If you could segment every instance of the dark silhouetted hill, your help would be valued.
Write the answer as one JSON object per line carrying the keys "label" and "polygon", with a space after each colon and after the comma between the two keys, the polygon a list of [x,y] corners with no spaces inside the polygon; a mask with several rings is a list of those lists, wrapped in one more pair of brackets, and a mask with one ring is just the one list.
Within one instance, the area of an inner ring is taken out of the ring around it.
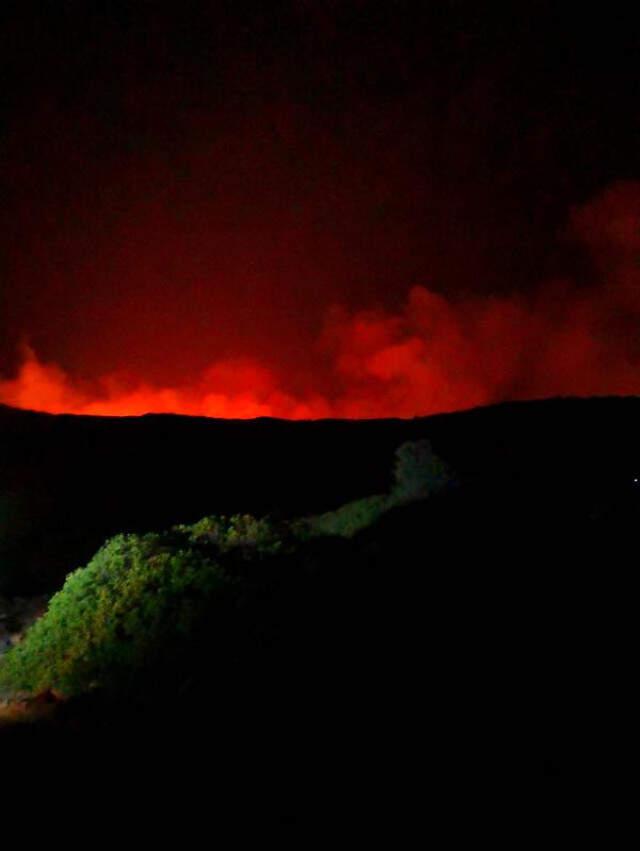
{"label": "dark silhouetted hill", "polygon": [[408,420],[291,422],[274,420],[233,421],[163,415],[134,418],[102,418],[46,415],[0,407],[0,593],[35,593],[54,589],[69,570],[86,562],[106,537],[119,532],[162,529],[178,522],[192,522],[206,514],[244,512],[293,516],[328,510],[353,499],[388,489],[394,449],[405,440],[426,437],[461,479],[494,489],[524,486],[540,492],[546,502],[556,502],[570,512],[585,501],[606,502],[632,487],[632,480],[640,471],[640,449],[637,438],[640,421],[640,399],[623,399],[565,400],[510,404],[461,413]]}

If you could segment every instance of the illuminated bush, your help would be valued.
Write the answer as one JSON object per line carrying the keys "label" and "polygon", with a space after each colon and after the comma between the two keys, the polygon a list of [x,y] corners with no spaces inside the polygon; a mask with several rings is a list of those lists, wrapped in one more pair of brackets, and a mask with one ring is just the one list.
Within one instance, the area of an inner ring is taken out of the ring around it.
{"label": "illuminated bush", "polygon": [[144,665],[182,636],[188,637],[205,613],[209,616],[217,601],[223,602],[241,584],[239,562],[273,555],[292,545],[285,527],[277,527],[266,518],[256,519],[249,515],[235,515],[231,517],[208,517],[190,526],[177,526],[168,534],[120,535],[107,542],[86,566],[70,574],[61,590],[51,599],[46,614],[31,627],[22,643],[9,651],[0,664],[0,690],[9,693],[22,692],[33,693],[52,688],[70,696],[95,686],[110,685]]}
{"label": "illuminated bush", "polygon": [[358,532],[374,524],[390,507],[390,499],[385,495],[376,495],[347,503],[334,511],[313,517],[308,519],[306,526],[309,535],[323,535],[338,536],[350,538]]}
{"label": "illuminated bush", "polygon": [[8,652],[0,663],[0,693],[37,693],[51,688],[69,696],[117,683],[159,658],[182,637],[188,638],[205,616],[208,622],[216,619],[227,601],[243,593],[243,583],[268,581],[277,569],[274,560],[256,572],[251,569],[251,562],[283,555],[293,556],[289,564],[303,573],[305,554],[313,553],[311,538],[327,536],[350,538],[374,524],[391,508],[433,495],[454,481],[448,469],[433,451],[429,442],[425,440],[401,445],[397,450],[394,473],[395,482],[390,494],[376,495],[353,501],[331,512],[289,523],[274,524],[270,519],[241,515],[207,517],[192,525],[176,526],[167,534],[120,535],[107,542],[86,566],[70,574],[61,590],[51,600],[46,614],[30,628],[22,642]]}
{"label": "illuminated bush", "polygon": [[443,460],[435,454],[429,440],[424,439],[419,441],[407,442],[398,447],[395,454],[394,481],[391,496],[396,503],[400,503],[423,499],[436,494],[451,484],[454,480],[451,472]]}
{"label": "illuminated bush", "polygon": [[230,516],[214,516],[206,517],[191,526],[175,526],[177,531],[185,533],[192,542],[215,544],[222,553],[239,548],[248,555],[252,553],[273,554],[282,549],[283,539],[288,534],[285,526],[278,527],[268,518],[257,518],[247,514],[237,514]]}
{"label": "illuminated bush", "polygon": [[374,495],[350,502],[333,511],[312,517],[300,522],[296,527],[300,536],[329,535],[350,538],[357,533],[371,526],[391,508],[411,502],[427,498],[439,492],[452,483],[454,479],[446,464],[433,452],[430,442],[426,440],[407,442],[398,447],[395,454],[394,477],[394,484],[389,494]]}
{"label": "illuminated bush", "polygon": [[73,694],[115,681],[122,673],[137,668],[167,638],[187,633],[212,595],[230,582],[214,559],[195,548],[162,535],[116,536],[100,550],[87,566],[70,574],[61,590],[51,599],[47,612],[28,632],[23,642],[9,652],[0,666],[0,690],[37,692],[52,688],[66,694]]}

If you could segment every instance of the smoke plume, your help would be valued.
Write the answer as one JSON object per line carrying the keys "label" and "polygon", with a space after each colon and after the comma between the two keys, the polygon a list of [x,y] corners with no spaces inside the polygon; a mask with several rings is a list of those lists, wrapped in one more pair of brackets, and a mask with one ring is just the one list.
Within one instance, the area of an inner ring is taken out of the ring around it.
{"label": "smoke plume", "polygon": [[216,360],[204,371],[169,386],[146,382],[142,376],[109,375],[80,380],[53,363],[44,362],[26,345],[17,374],[0,379],[0,403],[47,412],[120,416],[157,412],[239,418],[270,416],[296,419],[330,417],[407,417],[461,409],[500,401],[570,395],[640,394],[640,183],[622,182],[609,187],[597,199],[571,212],[565,238],[580,243],[590,257],[588,280],[559,279],[545,282],[529,293],[504,296],[446,297],[422,285],[409,288],[403,308],[393,313],[367,308],[352,311],[338,306],[328,310],[321,335],[308,346],[317,358],[317,368],[311,367],[304,390],[288,381],[286,364],[270,369],[253,358],[236,357]]}

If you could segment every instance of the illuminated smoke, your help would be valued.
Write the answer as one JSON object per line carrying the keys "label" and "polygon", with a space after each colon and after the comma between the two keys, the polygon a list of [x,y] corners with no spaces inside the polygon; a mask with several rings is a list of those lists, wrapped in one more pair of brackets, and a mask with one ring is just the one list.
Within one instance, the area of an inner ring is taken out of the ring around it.
{"label": "illuminated smoke", "polygon": [[285,365],[277,373],[252,359],[238,358],[214,361],[206,371],[170,388],[109,375],[92,382],[80,381],[56,365],[42,362],[32,349],[26,349],[17,375],[0,380],[0,401],[13,406],[52,412],[103,415],[134,415],[157,412],[240,418],[270,416],[290,418],[414,416],[466,408],[499,401],[566,395],[640,394],[640,183],[619,183],[609,188],[596,201],[572,212],[567,234],[586,245],[597,273],[597,283],[548,282],[526,295],[450,299],[419,285],[410,289],[403,309],[394,314],[365,309],[351,312],[339,307],[329,310],[321,336],[312,348],[322,356],[324,394],[315,393],[315,373],[311,369],[306,392],[293,391],[288,385]]}

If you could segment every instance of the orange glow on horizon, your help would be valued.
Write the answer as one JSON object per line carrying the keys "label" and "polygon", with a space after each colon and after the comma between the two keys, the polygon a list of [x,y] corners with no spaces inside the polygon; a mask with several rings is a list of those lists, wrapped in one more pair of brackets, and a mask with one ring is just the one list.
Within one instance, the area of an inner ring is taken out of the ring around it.
{"label": "orange glow on horizon", "polygon": [[[254,359],[238,357],[215,361],[199,375],[192,375],[180,385],[162,386],[139,377],[103,376],[91,381],[80,380],[55,364],[43,362],[33,350],[25,347],[21,365],[14,377],[0,377],[0,402],[14,407],[56,413],[110,416],[131,416],[149,413],[170,413],[221,418],[279,417],[288,419],[410,417],[469,408],[502,401],[556,396],[621,395],[640,394],[640,374],[625,337],[603,335],[603,317],[620,315],[622,311],[638,311],[636,290],[627,286],[579,291],[564,285],[561,290],[550,286],[531,297],[475,298],[455,303],[421,286],[411,289],[404,309],[398,313],[330,311],[317,349],[322,349],[330,366],[322,384],[331,390],[320,394],[315,386],[321,367],[309,375],[309,391],[301,393],[287,386],[286,370],[276,373]],[[548,306],[556,296],[552,312]]]}

